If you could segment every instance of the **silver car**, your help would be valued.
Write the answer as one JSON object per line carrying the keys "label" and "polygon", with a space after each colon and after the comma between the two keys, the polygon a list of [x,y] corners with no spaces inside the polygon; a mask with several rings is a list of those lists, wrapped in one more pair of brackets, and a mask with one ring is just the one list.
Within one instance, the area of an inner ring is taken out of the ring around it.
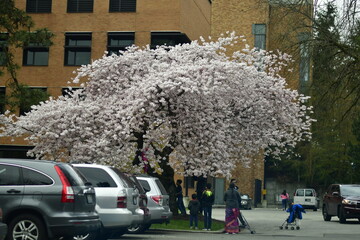
{"label": "silver car", "polygon": [[102,228],[99,239],[115,238],[120,236],[125,233],[130,225],[139,224],[143,222],[144,218],[144,211],[139,206],[139,192],[132,181],[123,173],[113,167],[93,164],[73,164],[73,166],[81,172],[92,185],[95,189],[96,197],[96,205],[95,209],[99,215],[102,224]]}
{"label": "silver car", "polygon": [[173,214],[170,210],[169,203],[169,196],[166,190],[158,178],[147,175],[137,175],[136,177],[146,192],[148,199],[147,207],[148,207],[150,214],[150,219],[148,222],[136,225],[132,225],[132,227],[128,229],[128,232],[133,233],[139,233],[144,231],[149,228],[150,228],[151,224],[169,222]]}

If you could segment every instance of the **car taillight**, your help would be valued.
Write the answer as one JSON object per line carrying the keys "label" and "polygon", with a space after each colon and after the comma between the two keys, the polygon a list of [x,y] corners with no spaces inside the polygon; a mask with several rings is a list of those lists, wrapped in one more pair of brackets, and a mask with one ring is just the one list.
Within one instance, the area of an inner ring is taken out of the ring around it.
{"label": "car taillight", "polygon": [[156,195],[158,196],[151,196],[151,199],[156,203],[160,205],[164,204],[163,203],[163,197],[160,195]]}
{"label": "car taillight", "polygon": [[61,202],[68,203],[74,202],[74,192],[67,178],[63,172],[60,168],[59,166],[55,166],[55,169],[58,174],[60,179],[62,183],[63,188],[62,189],[62,193]]}
{"label": "car taillight", "polygon": [[127,206],[127,197],[125,196],[118,196],[117,201],[117,208],[126,208]]}

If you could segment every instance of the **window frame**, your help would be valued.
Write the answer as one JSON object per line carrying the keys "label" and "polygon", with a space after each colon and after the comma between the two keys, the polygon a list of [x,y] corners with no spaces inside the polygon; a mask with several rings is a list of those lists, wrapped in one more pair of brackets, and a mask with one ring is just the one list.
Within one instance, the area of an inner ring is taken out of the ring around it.
{"label": "window frame", "polygon": [[[67,13],[92,13],[94,9],[94,0],[67,0]],[[91,9],[80,9],[81,5],[81,3],[87,3],[84,1],[88,1],[91,2]],[[72,9],[71,7],[72,5],[70,4],[77,4],[76,9]]]}
{"label": "window frame", "polygon": [[[26,13],[51,13],[52,11],[52,0],[27,0],[26,3]],[[36,4],[34,12],[31,8],[33,6],[30,6],[32,2],[33,4],[34,2],[35,6]],[[49,4],[46,6],[44,6],[44,4]],[[41,7],[40,11],[39,8],[39,7]],[[44,9],[45,9],[46,7],[46,10],[41,10]],[[39,6],[40,5],[42,6]]]}
{"label": "window frame", "polygon": [[[92,37],[92,33],[90,32],[85,32],[83,33],[65,33],[64,60],[64,66],[78,66],[85,65],[91,63],[91,53]],[[80,52],[88,52],[89,54],[89,58],[87,62],[85,63],[77,63],[77,58],[76,54]],[[70,40],[74,41],[84,40],[85,36],[89,37],[89,45],[77,45],[77,41],[75,45],[68,44]],[[74,55],[73,64],[68,64],[69,54],[70,51],[73,51],[75,55]],[[70,38],[73,37],[73,39]]]}
{"label": "window frame", "polygon": [[[108,55],[110,55],[114,54],[118,55],[119,51],[125,51],[126,49],[126,47],[133,46],[131,45],[135,44],[135,32],[108,32],[107,37],[107,47]],[[114,38],[119,41],[124,40],[132,40],[132,44],[130,45],[126,44],[120,45],[122,44],[115,45],[111,45],[111,42],[113,39]]]}
{"label": "window frame", "polygon": [[[34,46],[30,46],[24,47],[23,52],[23,66],[48,66],[49,62],[49,47],[46,47],[38,45],[32,45]],[[35,62],[38,55],[38,57],[40,56],[35,53],[40,53],[42,52],[46,52],[47,54],[46,64],[36,64]],[[28,63],[28,55],[30,51],[33,52],[32,63]]]}
{"label": "window frame", "polygon": [[[266,44],[267,38],[266,33],[267,29],[266,24],[262,23],[257,23],[252,25],[252,33],[254,37],[254,48],[258,49],[259,50],[266,50]],[[259,40],[261,39],[259,38],[263,38],[261,42]],[[259,46],[260,45],[262,46]]]}
{"label": "window frame", "polygon": [[[132,12],[136,12],[137,6],[137,0],[109,0],[109,11],[110,13],[123,12],[131,13]],[[129,2],[135,2],[133,7],[132,5],[131,8],[132,6],[131,10],[125,9],[127,10],[122,9],[122,3],[125,2],[125,4],[129,4]],[[118,2],[118,9],[114,9],[115,2]]]}

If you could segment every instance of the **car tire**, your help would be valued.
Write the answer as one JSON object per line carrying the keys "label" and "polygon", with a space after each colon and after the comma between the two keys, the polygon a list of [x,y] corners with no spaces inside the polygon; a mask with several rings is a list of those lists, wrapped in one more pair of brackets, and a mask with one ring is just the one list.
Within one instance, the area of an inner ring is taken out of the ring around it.
{"label": "car tire", "polygon": [[328,211],[326,206],[324,205],[322,209],[322,213],[324,221],[331,221],[331,215],[328,214]]}
{"label": "car tire", "polygon": [[[65,239],[74,240],[95,240],[99,239],[98,237],[97,239],[97,234],[95,233],[90,233],[82,235],[78,235],[71,237]],[[100,238],[102,239],[103,239],[105,238]]]}
{"label": "car tire", "polygon": [[36,237],[35,238],[35,239],[40,240],[47,240],[48,238],[45,226],[42,220],[38,217],[34,215],[23,214],[18,216],[11,220],[9,226],[8,230],[7,240],[16,240],[29,239],[26,237],[30,234]]}
{"label": "car tire", "polygon": [[142,224],[135,224],[137,225],[133,225],[129,226],[127,232],[131,234],[136,234],[143,233],[146,229],[144,225]]}
{"label": "car tire", "polygon": [[338,218],[339,216],[339,222],[342,223],[346,223],[346,218],[344,210],[342,207],[339,207]]}

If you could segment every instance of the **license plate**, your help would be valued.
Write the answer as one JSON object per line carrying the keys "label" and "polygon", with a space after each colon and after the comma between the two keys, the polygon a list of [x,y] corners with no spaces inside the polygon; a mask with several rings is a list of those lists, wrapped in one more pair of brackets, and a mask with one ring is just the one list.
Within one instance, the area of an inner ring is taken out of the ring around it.
{"label": "license plate", "polygon": [[92,195],[86,195],[86,199],[88,204],[93,204],[93,199]]}
{"label": "license plate", "polygon": [[311,202],[311,199],[305,199],[306,202]]}

